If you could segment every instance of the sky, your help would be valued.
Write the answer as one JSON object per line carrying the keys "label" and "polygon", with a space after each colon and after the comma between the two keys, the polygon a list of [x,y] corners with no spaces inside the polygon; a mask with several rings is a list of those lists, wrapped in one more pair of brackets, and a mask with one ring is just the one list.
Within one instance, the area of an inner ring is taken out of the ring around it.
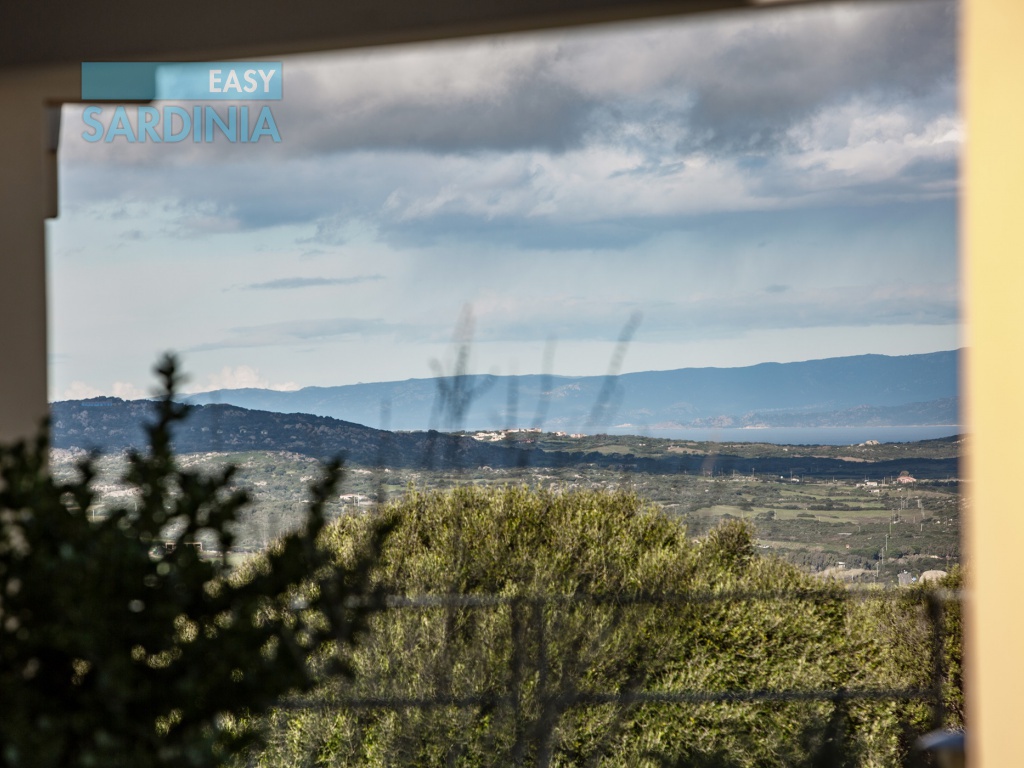
{"label": "sky", "polygon": [[167,349],[180,354],[193,391],[250,386],[284,389],[425,377],[454,370],[458,344],[470,341],[469,372],[604,374],[627,325],[632,333],[621,371],[748,365],[868,353],[909,354],[958,348],[961,339],[957,250],[958,162],[964,136],[957,104],[955,4],[941,0],[816,5],[282,58],[285,97],[271,105],[282,141],[245,144],[86,142],[81,106],[64,107],[60,148],[60,216],[47,224],[51,399],[150,394],[153,363]]}

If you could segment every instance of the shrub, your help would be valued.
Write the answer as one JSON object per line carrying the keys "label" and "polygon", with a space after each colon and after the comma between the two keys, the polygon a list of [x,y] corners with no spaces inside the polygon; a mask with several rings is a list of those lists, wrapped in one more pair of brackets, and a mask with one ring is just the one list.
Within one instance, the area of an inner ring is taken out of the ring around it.
{"label": "shrub", "polygon": [[[244,714],[264,712],[286,692],[308,688],[315,680],[310,662],[332,642],[347,647],[366,623],[375,601],[365,599],[353,607],[345,597],[366,595],[371,563],[386,531],[369,526],[346,567],[335,566],[316,540],[324,525],[324,505],[340,478],[340,464],[332,463],[314,486],[304,530],[284,538],[247,579],[228,578],[227,558],[235,518],[248,501],[247,493],[231,489],[233,467],[210,477],[176,468],[170,446],[172,425],[186,416],[187,408],[174,402],[177,363],[169,355],[158,369],[164,387],[149,434],[149,453],[131,455],[126,480],[137,492],[137,503],[114,509],[102,520],[89,520],[95,497],[90,482],[94,474],[91,459],[79,464],[80,479],[58,484],[47,471],[48,448],[46,436],[0,449],[0,766],[133,766],[213,766],[260,734],[239,724]],[[300,585],[312,581],[312,613],[291,611],[288,601]],[[222,555],[207,561],[193,545],[202,535],[214,539]],[[341,663],[320,667],[318,674],[340,675],[351,671]],[[173,528],[173,552],[154,546]]]}
{"label": "shrub", "polygon": [[[275,713],[265,722],[272,735],[268,751],[249,755],[247,765],[428,766],[497,766],[523,764],[629,766],[654,765],[801,766],[834,754],[842,741],[842,760],[827,764],[897,765],[900,758],[901,717],[892,704],[850,704],[827,701],[727,701],[730,692],[832,691],[877,685],[886,672],[872,665],[880,658],[870,627],[857,625],[841,585],[816,581],[779,559],[757,556],[751,529],[741,521],[728,522],[696,544],[687,538],[684,523],[626,493],[460,488],[441,493],[411,491],[380,514],[395,527],[371,576],[373,585],[406,603],[373,618],[369,638],[349,657],[356,674],[354,686],[324,685],[302,706]],[[324,541],[344,568],[352,565],[353,546],[377,520],[365,516],[345,518],[324,530]],[[693,693],[699,699],[662,704],[643,697]]]}

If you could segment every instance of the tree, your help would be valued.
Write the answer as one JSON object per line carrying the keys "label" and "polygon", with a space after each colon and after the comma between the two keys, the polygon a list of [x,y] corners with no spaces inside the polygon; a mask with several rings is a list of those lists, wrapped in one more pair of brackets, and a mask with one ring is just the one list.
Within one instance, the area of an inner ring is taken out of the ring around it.
{"label": "tree", "polygon": [[[393,595],[399,606],[373,617],[367,641],[351,652],[356,684],[342,689],[331,683],[264,720],[271,746],[239,763],[249,766],[496,766],[519,765],[586,766],[725,766],[898,765],[901,724],[893,703],[810,700],[715,700],[720,693],[856,690],[884,685],[870,628],[856,625],[843,586],[816,580],[777,558],[758,556],[751,529],[739,521],[728,522],[697,543],[688,538],[684,522],[626,493],[459,488],[437,493],[410,491],[380,514],[396,525],[374,570],[373,583]],[[343,565],[351,564],[353,546],[374,516],[342,517],[322,534]],[[633,694],[699,694],[692,699],[659,703]],[[841,751],[842,761],[823,762]]]}
{"label": "tree", "polygon": [[[316,541],[325,524],[324,510],[341,478],[340,462],[331,462],[314,485],[304,529],[280,540],[246,579],[231,576],[227,563],[234,522],[249,500],[247,493],[232,488],[233,466],[209,476],[176,468],[171,448],[172,428],[189,410],[174,400],[178,377],[175,357],[167,355],[157,369],[163,386],[146,454],[131,453],[125,480],[137,491],[137,501],[115,509],[98,521],[89,520],[94,501],[92,458],[79,463],[80,479],[58,484],[47,471],[48,443],[45,431],[34,441],[0,448],[0,766],[214,766],[260,735],[244,725],[246,715],[265,711],[286,692],[309,689],[316,677],[350,675],[350,667],[326,651],[351,645],[380,601],[369,592],[369,570],[388,531],[385,525],[367,529],[346,566],[335,565]],[[217,557],[208,560],[195,545],[202,539],[216,541]],[[311,610],[292,608],[301,588]],[[170,535],[174,547],[156,546]]]}

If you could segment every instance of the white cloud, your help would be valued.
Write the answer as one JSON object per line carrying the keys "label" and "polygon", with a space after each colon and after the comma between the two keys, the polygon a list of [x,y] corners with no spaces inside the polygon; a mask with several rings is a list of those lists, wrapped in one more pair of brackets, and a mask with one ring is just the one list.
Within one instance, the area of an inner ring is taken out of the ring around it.
{"label": "white cloud", "polygon": [[259,373],[259,370],[247,365],[240,365],[235,367],[224,366],[219,373],[208,375],[205,384],[188,388],[188,392],[200,392],[221,389],[233,389],[254,388],[267,389],[279,391],[293,391],[299,389],[299,385],[293,382],[273,383]]}
{"label": "white cloud", "polygon": [[116,381],[112,386],[112,392],[114,396],[127,400],[135,400],[149,397],[150,393],[130,382]]}
{"label": "white cloud", "polygon": [[75,380],[71,384],[64,392],[63,399],[68,400],[72,400],[87,399],[102,396],[104,393],[100,390],[90,385],[83,381]]}
{"label": "white cloud", "polygon": [[75,380],[64,390],[62,400],[80,400],[106,396],[111,396],[129,400],[143,399],[150,397],[150,393],[131,382],[121,381],[115,381],[111,386],[100,389],[80,380]]}
{"label": "white cloud", "polygon": [[[840,172],[851,182],[885,182],[915,161],[956,162],[963,142],[963,124],[956,115],[944,114],[923,120],[909,109],[899,106],[883,111],[872,108],[870,104],[857,100],[823,113],[790,131],[790,136],[801,149],[789,158],[792,165],[809,175],[811,184],[825,186],[830,171]],[[954,178],[945,180],[955,185]]]}

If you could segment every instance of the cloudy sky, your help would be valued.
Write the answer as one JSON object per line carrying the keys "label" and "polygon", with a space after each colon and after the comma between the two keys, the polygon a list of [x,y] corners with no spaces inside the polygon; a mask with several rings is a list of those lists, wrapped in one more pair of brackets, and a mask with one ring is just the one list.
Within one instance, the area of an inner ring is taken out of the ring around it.
{"label": "cloudy sky", "polygon": [[252,145],[88,143],[79,107],[65,108],[61,144],[61,216],[48,225],[52,398],[147,393],[152,365],[162,350],[178,350],[197,390],[231,385],[288,388],[423,377],[452,366],[454,337],[471,335],[473,372],[539,373],[548,351],[555,374],[603,374],[624,325],[639,318],[622,370],[741,365],[864,353],[907,354],[959,347],[957,245],[958,159],[964,136],[957,108],[954,3],[912,2],[808,7],[285,58],[283,101],[271,105],[283,140]]}

